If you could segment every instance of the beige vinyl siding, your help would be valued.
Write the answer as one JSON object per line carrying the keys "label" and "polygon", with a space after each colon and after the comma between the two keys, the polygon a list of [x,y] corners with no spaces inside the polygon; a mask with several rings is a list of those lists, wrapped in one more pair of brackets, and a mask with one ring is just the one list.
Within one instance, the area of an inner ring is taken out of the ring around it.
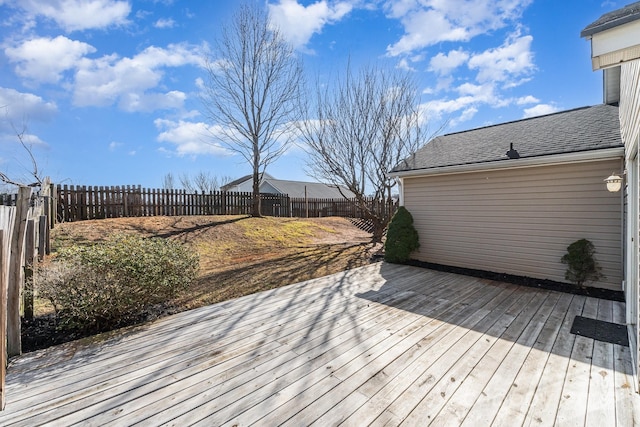
{"label": "beige vinyl siding", "polygon": [[634,61],[622,64],[621,69],[621,95],[619,112],[621,127],[621,137],[627,148],[631,152],[640,137],[640,60]]}
{"label": "beige vinyl siding", "polygon": [[420,249],[411,256],[418,260],[440,264],[566,282],[564,275],[566,267],[559,261],[569,244],[582,237],[593,241],[597,251],[596,256],[606,276],[602,281],[590,285],[617,290],[621,290],[621,193],[608,193],[602,180],[613,172],[621,171],[621,159],[560,165],[404,178],[405,207],[413,214],[420,237]]}

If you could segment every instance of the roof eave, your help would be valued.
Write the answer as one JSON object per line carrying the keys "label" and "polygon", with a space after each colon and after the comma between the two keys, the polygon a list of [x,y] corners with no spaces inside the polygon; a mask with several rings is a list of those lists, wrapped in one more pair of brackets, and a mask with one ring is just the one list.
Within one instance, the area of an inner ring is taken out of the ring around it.
{"label": "roof eave", "polygon": [[580,36],[583,37],[588,38],[596,34],[640,19],[640,0],[604,14],[595,21],[588,25],[581,31]]}
{"label": "roof eave", "polygon": [[624,157],[625,151],[624,147],[616,147],[611,148],[568,153],[526,158],[493,161],[489,162],[418,169],[391,172],[387,175],[391,177],[400,178],[424,176],[466,173],[508,169],[513,169],[552,165],[556,165],[604,160]]}
{"label": "roof eave", "polygon": [[625,24],[640,19],[640,14],[635,14],[628,15],[590,28],[587,27],[581,31],[580,36],[582,38],[589,38],[596,34]]}

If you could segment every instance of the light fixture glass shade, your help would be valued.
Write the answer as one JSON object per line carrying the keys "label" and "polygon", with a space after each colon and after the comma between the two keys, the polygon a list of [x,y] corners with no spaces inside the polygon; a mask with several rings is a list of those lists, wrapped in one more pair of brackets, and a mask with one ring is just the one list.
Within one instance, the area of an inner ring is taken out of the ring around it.
{"label": "light fixture glass shade", "polygon": [[622,186],[622,179],[619,175],[612,174],[612,175],[605,179],[606,184],[608,192],[619,192]]}

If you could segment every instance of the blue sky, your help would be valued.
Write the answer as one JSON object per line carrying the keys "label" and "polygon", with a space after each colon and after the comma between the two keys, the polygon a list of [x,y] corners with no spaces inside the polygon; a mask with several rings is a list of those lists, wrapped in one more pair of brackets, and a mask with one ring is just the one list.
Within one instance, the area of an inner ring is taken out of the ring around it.
{"label": "blue sky", "polygon": [[[206,129],[216,124],[206,122],[198,95],[205,75],[202,66],[221,25],[230,18],[238,4],[232,1],[140,0],[0,0],[0,170],[17,179],[23,179],[31,164],[18,144],[15,130],[24,131],[43,173],[58,183],[80,185],[139,185],[159,188],[167,172],[177,176],[203,171],[219,177],[235,178],[251,172],[248,164],[206,140]],[[622,7],[631,0],[312,0],[256,0],[259,5],[267,7],[274,22],[278,24],[303,61],[308,80],[342,72],[349,58],[353,66],[378,63],[407,70],[418,80],[423,106],[433,130],[446,123],[445,133],[600,103],[602,99],[602,73],[591,71],[589,42],[579,37],[580,30],[604,13]],[[306,175],[304,147],[293,147],[267,171],[278,179],[314,180]]]}

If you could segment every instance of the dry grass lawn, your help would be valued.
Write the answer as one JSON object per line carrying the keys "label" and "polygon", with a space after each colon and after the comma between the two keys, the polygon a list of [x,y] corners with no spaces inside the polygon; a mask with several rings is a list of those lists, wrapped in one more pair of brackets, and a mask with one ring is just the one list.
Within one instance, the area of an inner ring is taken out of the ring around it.
{"label": "dry grass lawn", "polygon": [[[154,316],[182,311],[277,287],[327,275],[368,264],[379,247],[372,244],[370,234],[357,228],[347,219],[334,217],[309,219],[235,216],[195,216],[191,217],[151,217],[107,219],[58,224],[52,232],[52,246],[54,257],[56,249],[75,244],[88,244],[105,239],[115,233],[133,233],[144,236],[174,239],[191,246],[200,256],[200,274],[195,284],[188,290],[159,310]],[[36,301],[36,316],[50,314],[51,308],[43,301]],[[26,333],[36,334],[40,333],[26,329]]]}

